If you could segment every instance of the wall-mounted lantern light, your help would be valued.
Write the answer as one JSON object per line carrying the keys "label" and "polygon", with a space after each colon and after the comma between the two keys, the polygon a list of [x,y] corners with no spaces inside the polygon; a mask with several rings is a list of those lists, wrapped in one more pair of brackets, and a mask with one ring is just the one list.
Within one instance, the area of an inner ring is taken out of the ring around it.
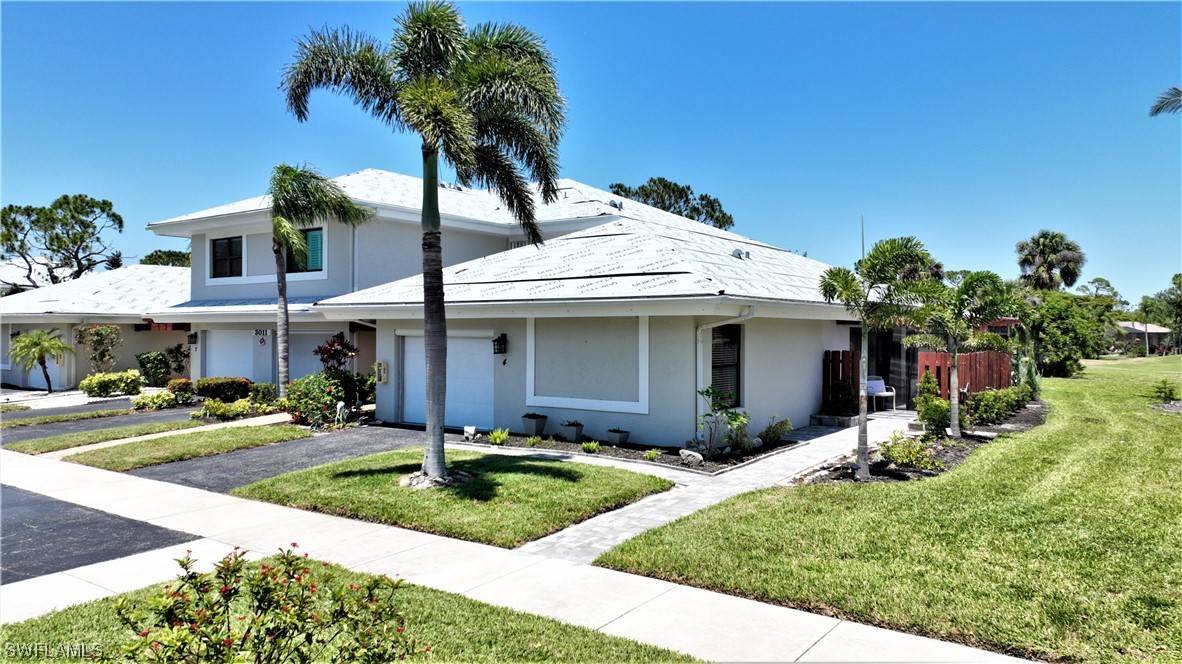
{"label": "wall-mounted lantern light", "polygon": [[493,350],[494,354],[507,354],[507,335],[503,333],[492,340]]}
{"label": "wall-mounted lantern light", "polygon": [[187,341],[189,345],[197,345],[198,341],[198,334],[194,332],[187,335]]}

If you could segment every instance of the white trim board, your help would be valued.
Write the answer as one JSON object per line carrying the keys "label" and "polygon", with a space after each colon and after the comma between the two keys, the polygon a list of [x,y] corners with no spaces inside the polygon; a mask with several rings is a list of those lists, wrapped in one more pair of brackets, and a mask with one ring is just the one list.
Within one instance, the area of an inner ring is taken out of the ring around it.
{"label": "white trim board", "polygon": [[638,401],[616,401],[540,395],[536,394],[535,379],[535,320],[532,316],[526,319],[526,405],[530,407],[546,407],[596,411],[640,414],[649,415],[649,316],[637,316],[638,326],[638,346],[637,350],[638,368]]}

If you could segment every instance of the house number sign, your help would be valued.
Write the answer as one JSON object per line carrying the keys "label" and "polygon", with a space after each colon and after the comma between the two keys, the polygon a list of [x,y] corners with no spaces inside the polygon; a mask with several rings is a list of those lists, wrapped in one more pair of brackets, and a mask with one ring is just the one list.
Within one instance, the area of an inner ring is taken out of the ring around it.
{"label": "house number sign", "polygon": [[270,329],[255,329],[254,333],[257,338],[258,345],[263,346],[267,345],[266,339],[270,333]]}

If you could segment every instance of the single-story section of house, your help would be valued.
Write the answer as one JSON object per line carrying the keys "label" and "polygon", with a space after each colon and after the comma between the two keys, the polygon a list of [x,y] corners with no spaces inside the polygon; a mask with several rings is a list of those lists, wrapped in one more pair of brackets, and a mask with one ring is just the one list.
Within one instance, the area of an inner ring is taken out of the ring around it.
{"label": "single-story section of house", "polygon": [[[817,287],[827,264],[738,235],[665,213],[644,219],[620,219],[547,241],[543,246],[519,248],[444,268],[448,337],[446,425],[506,428],[520,432],[521,415],[535,411],[549,416],[548,433],[557,433],[561,420],[581,420],[588,436],[603,439],[608,428],[625,428],[641,444],[679,445],[696,436],[698,418],[709,406],[697,392],[711,385],[735,393],[735,406],[748,412],[754,434],[774,415],[804,426],[821,405],[823,351],[850,349],[849,315],[841,305],[825,303]],[[391,422],[422,423],[426,416],[421,274],[315,303],[312,308],[330,320],[373,319],[377,324],[376,360],[388,366],[387,379],[378,385],[377,417]]]}
{"label": "single-story section of house", "polygon": [[1147,351],[1152,352],[1157,348],[1167,344],[1172,329],[1155,324],[1132,321],[1118,321],[1116,325],[1123,340],[1136,340],[1145,343],[1147,347]]}
{"label": "single-story section of house", "polygon": [[[74,346],[74,329],[85,324],[114,324],[120,327],[124,343],[118,351],[115,371],[139,367],[135,356],[140,353],[160,350],[178,343],[186,343],[188,326],[182,323],[157,323],[144,317],[146,311],[178,304],[189,298],[189,268],[164,266],[132,265],[114,270],[90,273],[76,279],[0,298],[0,369],[5,384],[44,390],[46,386],[40,367],[26,373],[10,357],[11,341],[22,333],[32,330],[58,328],[64,342]],[[47,366],[54,389],[73,387],[90,372],[85,348],[77,348],[74,354],[66,354],[61,364],[50,360]]]}

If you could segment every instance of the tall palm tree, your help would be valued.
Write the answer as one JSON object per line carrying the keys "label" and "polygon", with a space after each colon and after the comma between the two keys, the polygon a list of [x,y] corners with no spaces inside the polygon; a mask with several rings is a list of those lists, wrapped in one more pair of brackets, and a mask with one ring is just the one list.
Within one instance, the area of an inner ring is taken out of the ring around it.
{"label": "tall palm tree", "polygon": [[908,336],[904,341],[907,345],[924,347],[949,353],[951,357],[950,372],[950,403],[952,436],[960,439],[958,358],[960,352],[974,335],[975,331],[1012,311],[1012,300],[998,274],[987,271],[968,272],[959,271],[946,274],[947,283],[932,281],[925,285],[923,296],[925,301],[917,313],[918,327],[926,333]]}
{"label": "tall palm tree", "polygon": [[921,242],[912,236],[880,240],[851,270],[841,267],[830,267],[822,276],[819,286],[822,297],[828,302],[840,301],[850,313],[861,321],[861,334],[859,370],[859,423],[856,477],[861,480],[869,479],[869,455],[867,425],[867,393],[866,389],[869,333],[873,329],[887,329],[911,321],[921,300],[923,282],[941,276],[940,265],[933,260]]}
{"label": "tall palm tree", "polygon": [[371,218],[372,211],[357,205],[332,181],[308,166],[295,166],[280,164],[274,168],[267,193],[271,196],[271,209],[273,232],[272,245],[275,261],[278,296],[277,305],[277,318],[278,396],[285,396],[289,378],[289,317],[287,297],[287,255],[291,254],[297,265],[304,266],[307,258],[307,244],[301,229],[320,223],[335,221],[353,227]]}
{"label": "tall palm tree", "polygon": [[34,366],[40,366],[44,377],[48,393],[53,393],[50,375],[47,367],[47,358],[53,358],[58,364],[62,361],[66,352],[75,353],[73,348],[61,340],[60,330],[56,327],[49,330],[35,330],[23,333],[18,336],[12,341],[9,353],[13,361],[17,363],[25,371],[31,371]]}
{"label": "tall palm tree", "polygon": [[322,88],[350,96],[357,105],[397,131],[412,132],[420,137],[423,168],[422,227],[427,424],[423,474],[446,482],[443,435],[447,346],[438,195],[439,159],[453,168],[460,183],[484,185],[495,191],[518,222],[530,243],[541,243],[532,193],[524,173],[535,179],[544,203],[556,201],[558,172],[557,145],[565,123],[565,102],[559,92],[553,59],[542,39],[530,30],[513,24],[483,24],[467,30],[458,9],[450,3],[433,0],[411,4],[398,20],[389,46],[351,28],[315,30],[298,42],[295,61],[286,68],[281,85],[290,111],[301,121],[307,120],[310,92]]}
{"label": "tall palm tree", "polygon": [[1149,114],[1151,116],[1156,116],[1163,113],[1170,113],[1175,114],[1182,113],[1182,88],[1176,87],[1170,87],[1163,92],[1158,98],[1156,102],[1151,108]]}
{"label": "tall palm tree", "polygon": [[1017,242],[1016,247],[1021,275],[1019,279],[1037,290],[1056,290],[1063,286],[1071,287],[1075,284],[1086,261],[1086,256],[1078,243],[1068,239],[1064,233],[1043,229],[1029,239]]}

